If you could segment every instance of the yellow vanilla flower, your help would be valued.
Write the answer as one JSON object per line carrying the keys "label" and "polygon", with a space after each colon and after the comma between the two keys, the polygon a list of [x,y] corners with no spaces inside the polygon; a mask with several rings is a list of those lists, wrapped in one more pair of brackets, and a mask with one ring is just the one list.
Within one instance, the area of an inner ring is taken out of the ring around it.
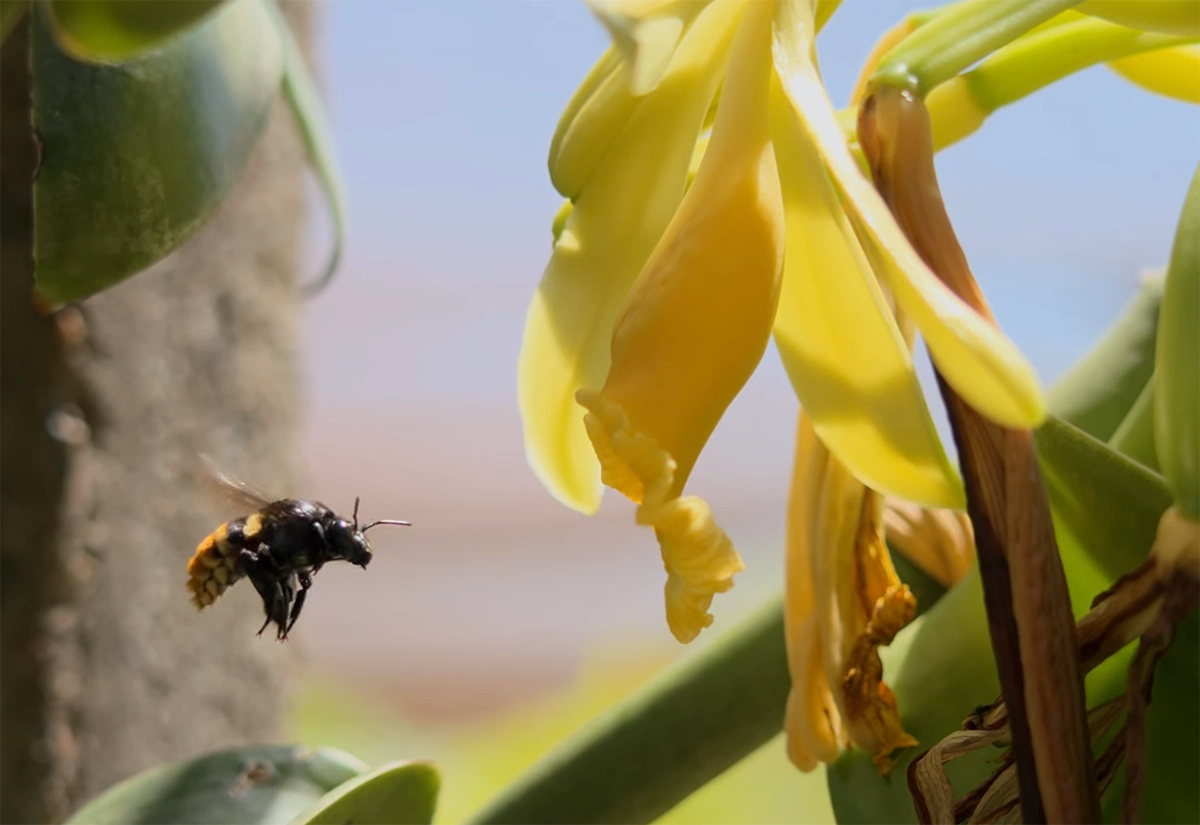
{"label": "yellow vanilla flower", "polygon": [[1032,369],[1012,344],[941,284],[917,256],[849,152],[814,61],[815,32],[836,4],[804,0],[626,0],[593,4],[615,39],[569,104],[551,147],[551,179],[572,204],[559,212],[552,258],[530,309],[519,365],[519,397],[530,465],[554,496],[585,513],[598,508],[602,481],[638,503],[637,520],[655,530],[666,568],[667,623],[678,640],[689,641],[711,622],[711,597],[729,588],[742,561],[703,500],[682,492],[700,452],[729,404],[756,368],[772,335],[817,438],[855,482],[881,494],[932,506],[962,507],[963,492],[930,418],[898,315],[914,321],[942,375],[977,409],[1006,426],[1035,427],[1044,418],[1044,402]]}

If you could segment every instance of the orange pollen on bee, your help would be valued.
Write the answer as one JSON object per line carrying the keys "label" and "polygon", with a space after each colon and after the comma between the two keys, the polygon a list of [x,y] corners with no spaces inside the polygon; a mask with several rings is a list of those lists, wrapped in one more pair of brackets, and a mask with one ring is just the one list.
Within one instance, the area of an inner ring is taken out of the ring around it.
{"label": "orange pollen on bee", "polygon": [[220,594],[241,577],[235,548],[228,538],[228,524],[223,524],[199,544],[188,563],[188,576],[187,587],[192,595],[192,601],[199,610],[213,603]]}

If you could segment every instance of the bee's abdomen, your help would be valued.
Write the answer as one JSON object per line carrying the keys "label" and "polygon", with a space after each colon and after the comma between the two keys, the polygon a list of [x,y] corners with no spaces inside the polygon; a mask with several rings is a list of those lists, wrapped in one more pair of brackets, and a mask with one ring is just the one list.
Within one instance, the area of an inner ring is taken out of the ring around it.
{"label": "bee's abdomen", "polygon": [[213,603],[225,590],[245,574],[238,556],[244,542],[243,527],[246,520],[240,519],[222,525],[200,543],[188,563],[188,588],[192,595],[192,600],[199,610]]}

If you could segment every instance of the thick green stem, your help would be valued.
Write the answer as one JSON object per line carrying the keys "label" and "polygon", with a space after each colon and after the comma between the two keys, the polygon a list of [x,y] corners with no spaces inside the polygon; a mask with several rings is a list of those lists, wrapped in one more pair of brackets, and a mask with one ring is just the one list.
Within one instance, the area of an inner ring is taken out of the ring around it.
{"label": "thick green stem", "polygon": [[790,683],[784,646],[781,600],[774,600],[757,615],[695,656],[668,670],[629,699],[596,720],[543,760],[470,821],[474,823],[649,823],[780,732]]}
{"label": "thick green stem", "polygon": [[903,41],[883,60],[873,76],[874,84],[893,86],[912,91],[922,97],[938,85],[950,79],[988,55],[1061,12],[1078,4],[1081,0],[968,0],[939,14]]}

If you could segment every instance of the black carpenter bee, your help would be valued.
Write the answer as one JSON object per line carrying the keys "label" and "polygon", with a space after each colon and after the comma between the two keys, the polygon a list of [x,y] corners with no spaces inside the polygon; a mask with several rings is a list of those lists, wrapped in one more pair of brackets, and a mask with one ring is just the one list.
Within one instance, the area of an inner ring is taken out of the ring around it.
{"label": "black carpenter bee", "polygon": [[293,499],[274,500],[249,485],[210,469],[211,480],[231,499],[256,512],[220,525],[198,545],[188,564],[188,586],[198,610],[207,607],[242,577],[248,577],[262,599],[266,616],[258,636],[273,622],[277,627],[277,640],[285,641],[301,612],[314,575],[326,562],[342,560],[365,568],[373,555],[365,533],[378,525],[412,526],[408,521],[378,520],[359,528],[357,497],[351,520],[344,519],[322,503]]}

